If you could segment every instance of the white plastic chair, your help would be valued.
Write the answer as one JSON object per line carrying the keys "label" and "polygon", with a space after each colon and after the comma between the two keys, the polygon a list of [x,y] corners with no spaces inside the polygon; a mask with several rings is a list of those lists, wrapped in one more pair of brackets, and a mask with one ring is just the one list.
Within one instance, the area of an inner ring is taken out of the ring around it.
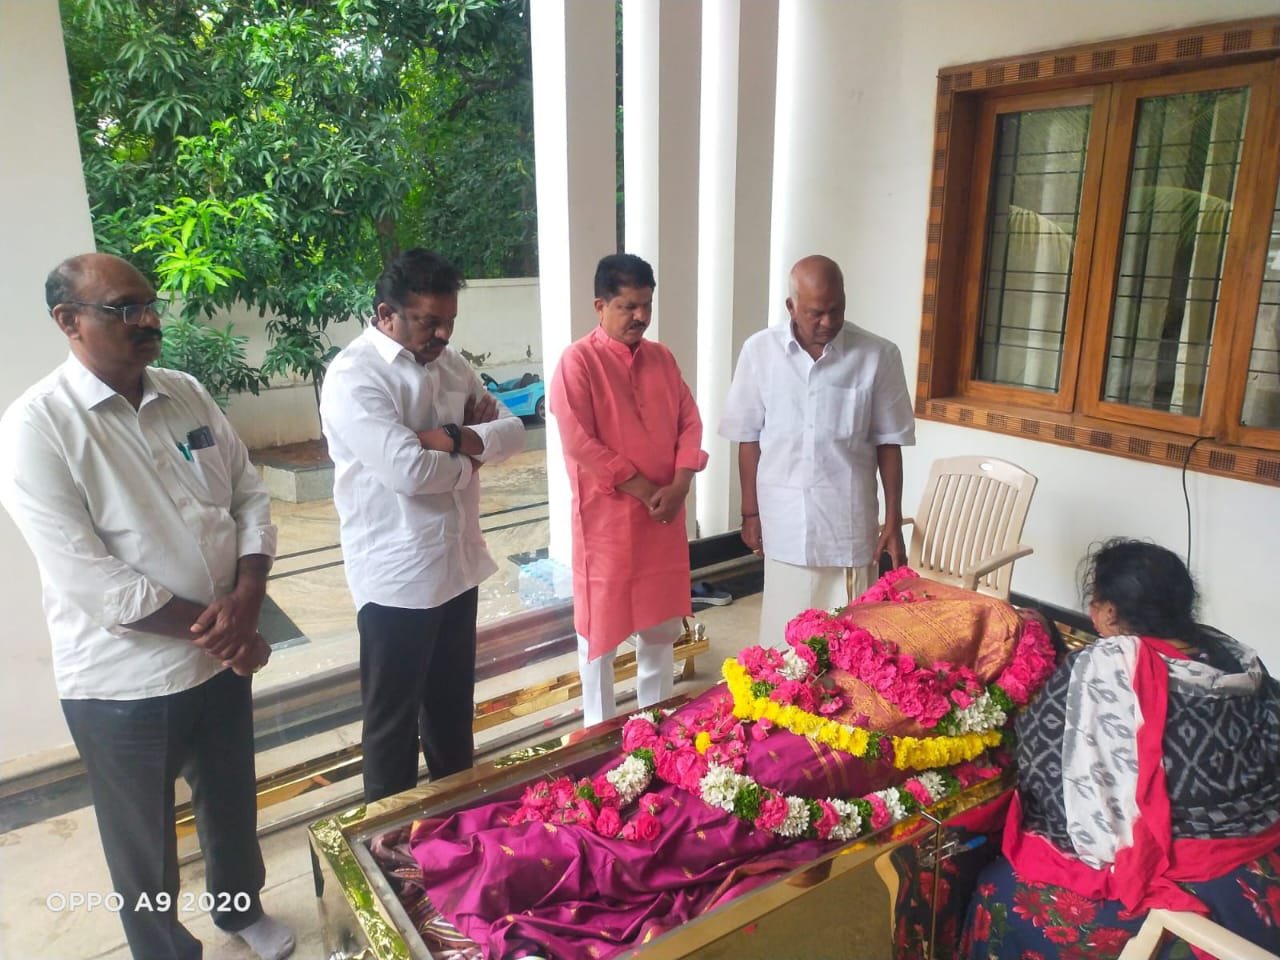
{"label": "white plastic chair", "polygon": [[1267,951],[1209,919],[1190,912],[1152,909],[1136,935],[1128,941],[1119,956],[1119,960],[1149,960],[1156,952],[1166,931],[1191,945],[1207,952],[1220,960],[1280,960],[1275,953]]}
{"label": "white plastic chair", "polygon": [[987,457],[953,457],[934,460],[917,515],[902,522],[913,526],[908,549],[908,563],[920,576],[1008,600],[1013,561],[1034,552],[1032,547],[1019,543],[1037,477],[1008,461]]}

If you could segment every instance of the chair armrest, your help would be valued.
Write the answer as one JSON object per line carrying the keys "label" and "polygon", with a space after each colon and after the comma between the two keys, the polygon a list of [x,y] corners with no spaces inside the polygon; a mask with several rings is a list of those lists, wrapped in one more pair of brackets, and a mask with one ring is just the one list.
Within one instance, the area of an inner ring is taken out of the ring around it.
{"label": "chair armrest", "polygon": [[1120,955],[1120,960],[1149,960],[1160,944],[1160,931],[1167,931],[1182,940],[1217,957],[1232,960],[1277,960],[1277,955],[1267,951],[1209,919],[1189,912],[1158,909],[1150,910],[1138,934],[1129,941]]}
{"label": "chair armrest", "polygon": [[914,517],[904,517],[901,522],[901,526],[905,527],[914,525]]}
{"label": "chair armrest", "polygon": [[1033,547],[1026,545],[1020,544],[985,559],[981,562],[961,572],[964,589],[975,590],[979,578],[1005,565],[1013,562],[1017,559],[1033,553]]}

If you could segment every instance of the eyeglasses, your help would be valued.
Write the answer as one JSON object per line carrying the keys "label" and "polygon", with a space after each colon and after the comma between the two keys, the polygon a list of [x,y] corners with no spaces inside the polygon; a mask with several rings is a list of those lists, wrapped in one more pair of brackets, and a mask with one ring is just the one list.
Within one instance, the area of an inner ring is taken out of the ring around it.
{"label": "eyeglasses", "polygon": [[156,298],[148,302],[118,305],[71,300],[65,302],[81,306],[93,308],[117,315],[124,324],[131,325],[139,325],[146,315],[152,314],[158,319],[162,319],[166,315],[169,305],[169,300],[160,298]]}

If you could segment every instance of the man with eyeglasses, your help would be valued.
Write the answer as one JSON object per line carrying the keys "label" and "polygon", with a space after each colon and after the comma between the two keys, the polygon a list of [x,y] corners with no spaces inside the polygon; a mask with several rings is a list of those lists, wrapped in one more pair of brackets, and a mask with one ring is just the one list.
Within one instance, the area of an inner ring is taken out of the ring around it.
{"label": "man with eyeglasses", "polygon": [[420,248],[397,255],[377,280],[372,324],[331,362],[322,390],[321,419],[335,469],[334,493],[346,574],[356,609],[360,646],[364,795],[368,802],[412,788],[417,782],[419,742],[433,781],[472,766],[476,626],[479,584],[498,569],[486,549],[479,522],[480,466],[502,461],[524,449],[524,425],[485,390],[474,370],[450,345],[463,275],[442,256]]}
{"label": "man with eyeglasses", "polygon": [[40,567],[57,687],[70,732],[84,764],[112,883],[123,904],[121,919],[131,951],[136,958],[199,958],[202,944],[180,923],[173,784],[180,773],[190,784],[216,926],[240,936],[263,960],[278,960],[292,953],[295,937],[287,927],[264,914],[259,897],[266,875],[257,839],[251,676],[271,654],[256,628],[276,541],[267,495],[239,437],[205,390],[187,374],[149,366],[159,356],[164,302],[137,269],[115,256],[86,253],[58,264],[46,279],[46,304],[71,348],[68,360],[15,401],[0,420],[0,499],[24,535]]}

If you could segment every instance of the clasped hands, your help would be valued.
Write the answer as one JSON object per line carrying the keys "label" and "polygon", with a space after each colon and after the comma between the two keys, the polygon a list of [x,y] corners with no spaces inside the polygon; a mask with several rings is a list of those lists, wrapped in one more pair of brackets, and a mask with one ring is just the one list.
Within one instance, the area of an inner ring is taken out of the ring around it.
{"label": "clasped hands", "polygon": [[682,471],[677,471],[676,476],[670,484],[659,486],[638,472],[628,480],[617,486],[618,490],[634,497],[644,504],[651,519],[663,524],[670,523],[679,513],[689,493],[689,479]]}
{"label": "clasped hands", "polygon": [[256,628],[262,598],[256,601],[246,593],[234,591],[210,603],[191,626],[192,642],[241,676],[248,676],[265,666],[271,654],[271,649]]}

